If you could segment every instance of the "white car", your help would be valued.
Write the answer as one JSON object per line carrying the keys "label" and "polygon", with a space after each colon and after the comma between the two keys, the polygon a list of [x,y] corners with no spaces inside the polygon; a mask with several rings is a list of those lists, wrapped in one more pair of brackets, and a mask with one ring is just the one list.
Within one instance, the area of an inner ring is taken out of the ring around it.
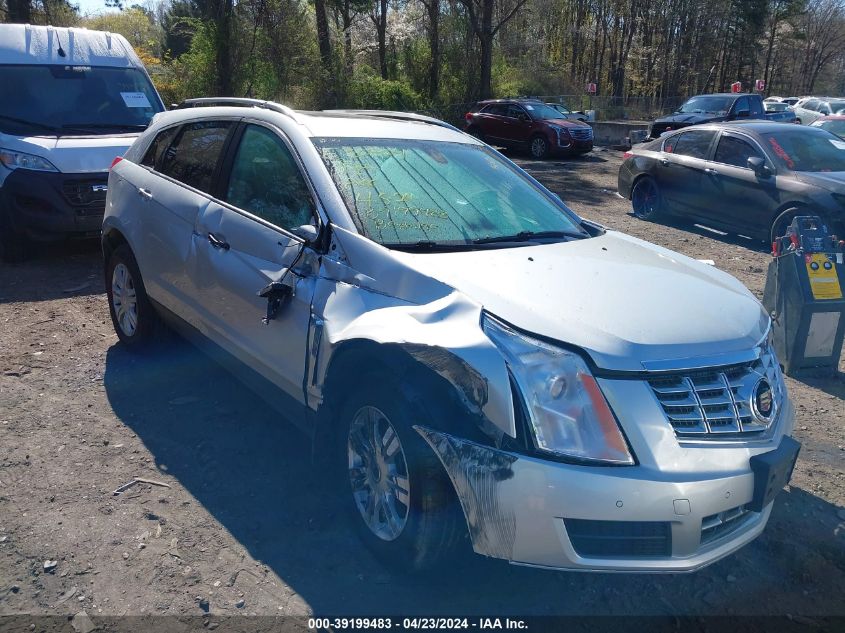
{"label": "white car", "polygon": [[17,24],[0,24],[0,209],[0,258],[14,262],[27,256],[35,242],[47,242],[73,237],[98,237],[102,223],[109,165],[115,156],[124,153],[156,113],[165,109],[142,63],[126,39],[118,34],[83,29]]}
{"label": "white car", "polygon": [[315,455],[328,461],[347,497],[350,515],[368,546],[385,561],[415,570],[446,562],[467,536],[477,553],[527,565],[583,570],[689,571],[729,554],[762,533],[775,496],[789,478],[800,445],[790,438],[794,414],[769,338],[770,319],[755,297],[737,280],[709,265],[583,220],[529,175],[485,144],[436,119],[394,112],[296,112],[275,103],[210,98],[158,116],[111,171],[102,238],[109,305],[117,335],[129,349],[149,348],[162,319],[199,344],[311,436]]}
{"label": "white car", "polygon": [[808,125],[826,116],[835,115],[839,115],[845,113],[845,99],[841,98],[821,97],[813,97],[800,100],[793,106],[793,110],[799,123]]}

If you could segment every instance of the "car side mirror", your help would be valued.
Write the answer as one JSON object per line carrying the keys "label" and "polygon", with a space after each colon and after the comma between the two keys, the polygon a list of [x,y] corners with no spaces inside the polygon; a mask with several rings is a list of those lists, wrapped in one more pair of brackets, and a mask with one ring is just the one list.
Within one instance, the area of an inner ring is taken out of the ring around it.
{"label": "car side mirror", "polygon": [[307,244],[312,244],[317,238],[319,234],[317,227],[312,224],[305,224],[295,228],[291,232],[295,235],[303,240]]}
{"label": "car side mirror", "polygon": [[771,171],[762,158],[756,156],[747,158],[747,164],[750,169],[753,170],[756,175],[760,177],[768,177],[771,173]]}
{"label": "car side mirror", "polygon": [[741,110],[737,110],[736,115],[737,118],[746,118],[750,117],[750,109],[739,109]]}

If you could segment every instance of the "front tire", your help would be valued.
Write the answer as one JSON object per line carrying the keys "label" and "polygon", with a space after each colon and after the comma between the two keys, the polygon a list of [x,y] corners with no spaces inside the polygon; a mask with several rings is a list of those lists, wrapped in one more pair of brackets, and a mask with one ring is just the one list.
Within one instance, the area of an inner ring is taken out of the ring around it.
{"label": "front tire", "polygon": [[530,140],[529,148],[529,152],[532,158],[540,160],[546,158],[549,153],[549,143],[543,136],[537,135]]}
{"label": "front tire", "polygon": [[657,182],[651,176],[646,176],[639,179],[635,184],[631,194],[632,208],[635,216],[644,220],[652,221],[660,219],[664,214],[662,198]]}
{"label": "front tire", "polygon": [[431,418],[419,406],[406,401],[399,387],[383,374],[369,376],[359,383],[364,386],[352,390],[341,408],[339,440],[349,517],[367,547],[386,565],[406,571],[423,571],[437,567],[451,557],[465,532],[462,514],[450,482],[439,460],[428,445],[412,427],[416,423],[426,424]]}
{"label": "front tire", "polygon": [[147,295],[136,260],[128,245],[122,244],[116,248],[110,256],[105,269],[105,280],[110,313],[114,328],[121,342],[134,351],[139,351],[149,346],[161,326],[160,319]]}

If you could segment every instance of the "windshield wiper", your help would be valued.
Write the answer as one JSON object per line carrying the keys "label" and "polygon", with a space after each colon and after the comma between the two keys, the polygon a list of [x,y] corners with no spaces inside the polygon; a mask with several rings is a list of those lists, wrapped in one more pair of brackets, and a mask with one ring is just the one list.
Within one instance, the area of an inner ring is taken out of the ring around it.
{"label": "windshield wiper", "polygon": [[42,129],[55,133],[58,131],[58,128],[50,125],[31,121],[19,118],[6,115],[0,115],[0,119],[6,120],[20,124]]}
{"label": "windshield wiper", "polygon": [[415,242],[381,243],[384,247],[394,250],[428,252],[438,251],[443,252],[465,250],[470,250],[474,248],[474,243],[456,242],[439,242],[427,240],[423,240]]}
{"label": "windshield wiper", "polygon": [[473,244],[487,244],[507,242],[526,242],[551,238],[568,238],[581,239],[587,237],[587,234],[569,231],[523,231],[514,235],[501,236],[480,238],[473,241]]}

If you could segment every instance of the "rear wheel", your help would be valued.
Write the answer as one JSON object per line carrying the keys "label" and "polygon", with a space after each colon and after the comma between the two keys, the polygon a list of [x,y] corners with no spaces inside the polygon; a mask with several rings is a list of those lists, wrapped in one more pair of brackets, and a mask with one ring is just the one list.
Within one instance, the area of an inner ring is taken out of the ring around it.
{"label": "rear wheel", "polygon": [[647,176],[639,179],[635,184],[631,194],[632,206],[635,216],[645,220],[655,220],[664,215],[662,207],[662,200],[658,185],[653,178]]}
{"label": "rear wheel", "polygon": [[122,244],[116,248],[109,258],[105,272],[107,293],[113,326],[119,338],[129,349],[140,350],[147,347],[161,328],[161,321],[147,295],[136,260],[128,245]]}
{"label": "rear wheel", "polygon": [[539,135],[532,138],[529,145],[529,152],[532,158],[539,159],[545,158],[549,152],[549,145],[547,140],[542,136]]}
{"label": "rear wheel", "polygon": [[425,423],[429,418],[420,407],[405,401],[399,388],[383,375],[371,375],[359,383],[365,386],[353,390],[342,407],[339,441],[344,468],[351,520],[365,544],[385,564],[405,570],[420,571],[433,568],[451,558],[464,532],[462,515],[449,480],[439,460],[428,445],[411,426],[415,423]]}

